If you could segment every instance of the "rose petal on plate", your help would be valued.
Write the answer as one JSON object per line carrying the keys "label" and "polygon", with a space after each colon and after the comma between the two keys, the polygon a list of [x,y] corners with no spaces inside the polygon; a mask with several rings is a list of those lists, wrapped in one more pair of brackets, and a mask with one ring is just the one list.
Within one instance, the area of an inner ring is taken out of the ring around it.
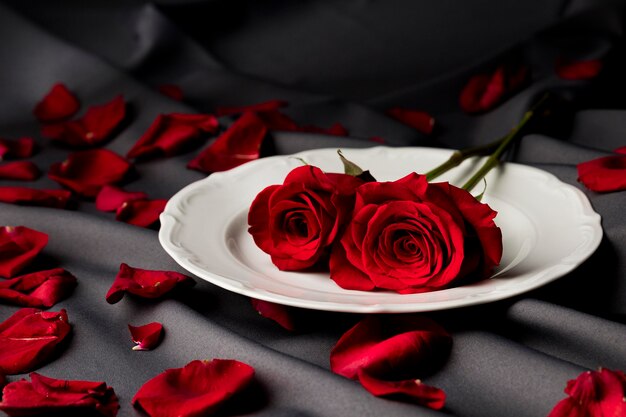
{"label": "rose petal on plate", "polygon": [[188,168],[207,173],[223,171],[233,168],[249,161],[258,159],[260,155],[260,150],[261,144],[268,131],[263,121],[254,113],[246,112],[241,116],[209,146],[205,149],[188,164]]}
{"label": "rose petal on plate", "polygon": [[295,324],[295,320],[293,316],[292,309],[286,306],[262,300],[251,298],[250,300],[253,307],[260,315],[274,321],[284,328],[290,331],[294,331],[296,327]]}
{"label": "rose petal on plate", "polygon": [[555,62],[555,71],[559,78],[566,80],[587,80],[595,78],[599,74],[603,67],[603,63],[600,59],[580,60],[572,60],[559,56]]}
{"label": "rose petal on plate", "polygon": [[33,111],[33,113],[40,122],[48,123],[66,119],[74,115],[78,110],[80,105],[78,100],[72,92],[62,83],[57,83],[52,88],[44,97],[41,101],[37,103]]}
{"label": "rose petal on plate", "polygon": [[263,102],[249,105],[229,107],[227,106],[220,106],[215,109],[217,116],[223,116],[243,113],[248,112],[254,112],[256,113],[276,110],[280,108],[288,105],[288,102],[281,100],[270,100]]}
{"label": "rose petal on plate", "polygon": [[56,208],[65,208],[71,195],[71,192],[66,190],[44,190],[22,187],[0,186],[0,202],[22,205],[38,206]]}
{"label": "rose petal on plate", "polygon": [[118,399],[113,389],[104,382],[98,382],[75,380],[63,380],[50,378],[32,371],[30,375],[31,382],[24,379],[9,383],[4,389],[0,409],[10,416],[26,416],[52,413],[59,416],[68,413],[74,414],[82,411],[86,415],[91,415],[94,411],[99,415],[106,417],[115,417],[120,407]]}
{"label": "rose petal on plate", "polygon": [[113,304],[121,300],[126,292],[145,298],[159,298],[178,286],[192,286],[196,283],[193,279],[185,275],[172,271],[167,271],[147,270],[131,267],[124,263],[120,264],[120,270],[106,296],[107,303]]}
{"label": "rose petal on plate", "polygon": [[0,160],[7,158],[27,158],[33,155],[35,148],[35,142],[33,138],[29,137],[22,137],[16,140],[0,138]]}
{"label": "rose petal on plate", "polygon": [[528,67],[522,66],[500,65],[491,73],[484,73],[472,76],[462,90],[459,97],[459,103],[462,110],[469,114],[479,113],[487,111],[493,108],[508,96],[518,90],[528,78]]}
{"label": "rose petal on plate", "polygon": [[247,364],[234,360],[215,359],[211,361],[192,361],[182,368],[169,369],[146,382],[138,391],[132,399],[132,404],[146,412],[151,417],[169,416],[188,417],[204,415],[209,415],[219,409],[226,401],[246,388],[252,380],[254,375],[254,369]]}
{"label": "rose petal on plate", "polygon": [[438,388],[427,385],[423,383],[418,379],[412,379],[397,381],[388,381],[373,377],[364,372],[360,371],[358,375],[358,379],[362,386],[369,392],[375,396],[408,401],[437,410],[442,408],[445,404],[446,395],[444,391]]}
{"label": "rose petal on plate", "polygon": [[44,364],[55,349],[66,337],[70,332],[71,328],[66,311],[64,309],[58,312],[46,312],[33,308],[22,308],[0,324],[0,373],[7,374],[21,374]]}
{"label": "rose petal on plate", "polygon": [[616,155],[603,157],[584,162],[577,165],[578,179],[584,186],[593,191],[598,192],[609,192],[622,190],[626,190],[626,155]]}
{"label": "rose petal on plate", "polygon": [[418,110],[395,107],[386,111],[387,115],[401,122],[414,128],[420,132],[428,135],[432,133],[435,123],[435,119],[429,113]]}
{"label": "rose petal on plate", "polygon": [[97,209],[106,212],[111,211],[115,211],[125,203],[130,201],[147,198],[147,194],[143,192],[131,192],[123,190],[122,188],[110,185],[104,185],[96,197],[95,205]]}
{"label": "rose petal on plate", "polygon": [[163,332],[163,325],[157,322],[153,322],[148,324],[140,326],[136,326],[128,325],[132,340],[137,345],[132,348],[134,350],[151,350],[158,346],[162,338]]}
{"label": "rose petal on plate", "polygon": [[76,278],[69,272],[62,268],[56,268],[23,275],[10,279],[0,281],[0,301],[7,303],[28,307],[51,307],[61,300],[67,297],[77,284]]}
{"label": "rose petal on plate", "polygon": [[22,226],[4,226],[0,228],[0,277],[7,278],[13,277],[27,265],[41,252],[48,242],[48,235],[44,233]]}
{"label": "rose petal on plate", "polygon": [[153,200],[145,199],[137,199],[124,202],[116,211],[116,220],[141,227],[149,227],[157,222],[167,203],[167,200],[163,199],[157,199]]}
{"label": "rose petal on plate", "polygon": [[75,152],[69,155],[67,159],[60,163],[52,164],[49,170],[48,175],[51,179],[63,186],[77,193],[86,197],[95,197],[103,186],[116,183],[123,179],[132,165],[125,159],[110,150],[104,149],[94,149]]}
{"label": "rose petal on plate", "polygon": [[160,93],[176,101],[183,101],[184,97],[183,90],[179,86],[172,84],[160,84],[157,88]]}
{"label": "rose petal on plate", "polygon": [[41,174],[41,173],[37,166],[32,161],[14,161],[16,162],[11,162],[0,165],[0,179],[27,181],[35,181]]}
{"label": "rose petal on plate", "polygon": [[173,156],[182,153],[206,138],[207,135],[215,133],[219,127],[219,123],[216,117],[210,114],[186,114],[174,113],[159,115],[148,129],[133,146],[127,154],[127,158],[132,158],[162,156]]}

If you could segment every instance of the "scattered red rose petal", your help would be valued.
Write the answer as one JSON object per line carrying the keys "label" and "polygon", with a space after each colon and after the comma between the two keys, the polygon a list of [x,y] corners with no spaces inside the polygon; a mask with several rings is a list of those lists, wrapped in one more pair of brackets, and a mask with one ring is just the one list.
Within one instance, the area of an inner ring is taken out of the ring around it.
{"label": "scattered red rose petal", "polygon": [[162,296],[177,286],[191,286],[196,283],[193,279],[185,275],[171,271],[163,271],[147,270],[131,267],[124,263],[120,264],[120,270],[106,296],[107,303],[113,304],[121,300],[126,292],[146,298],[157,298]]}
{"label": "scattered red rose petal", "polygon": [[258,159],[260,154],[260,147],[263,140],[267,133],[267,129],[263,121],[255,114],[250,112],[246,112],[240,117],[208,147],[204,150],[188,164],[188,168],[207,173],[223,171],[233,168],[249,161]]}
{"label": "scattered red rose petal", "polygon": [[399,121],[414,128],[420,132],[428,135],[432,133],[435,124],[435,120],[429,113],[418,110],[395,107],[387,110],[386,114]]}
{"label": "scattered red rose petal", "polygon": [[154,322],[141,326],[137,326],[128,325],[132,340],[136,345],[131,349],[138,351],[151,350],[158,346],[161,340],[163,332],[163,327],[161,323]]}
{"label": "scattered red rose petal", "polygon": [[33,138],[29,137],[23,137],[15,140],[4,139],[0,138],[0,160],[5,159],[5,157],[18,158],[27,158],[33,155],[35,148],[35,142]]}
{"label": "scattered red rose petal", "polygon": [[4,226],[0,228],[0,277],[7,278],[13,277],[35,258],[48,243],[48,235],[44,233],[22,226],[13,227],[11,226]]}
{"label": "scattered red rose petal", "polygon": [[234,360],[215,359],[211,361],[202,361],[196,360],[189,363],[184,368],[169,369],[145,383],[134,396],[132,400],[133,405],[144,410],[150,417],[164,417],[168,416],[187,417],[209,415],[222,406],[224,402],[240,392],[251,382],[254,375],[254,369],[247,364]]}
{"label": "scattered red rose petal", "polygon": [[262,300],[251,298],[251,304],[260,315],[274,321],[284,328],[290,331],[295,331],[295,324],[293,315],[290,308],[286,306]]}
{"label": "scattered red rose petal", "polygon": [[157,88],[160,93],[176,101],[183,101],[184,97],[183,90],[179,86],[172,84],[160,84]]}
{"label": "scattered red rose petal", "polygon": [[22,308],[0,324],[0,373],[7,374],[17,374],[26,372],[41,365],[46,361],[57,345],[61,343],[69,333],[71,329],[66,311],[62,310],[58,312],[46,312],[33,308]]}
{"label": "scattered red rose petal", "polygon": [[599,74],[603,66],[603,62],[597,59],[576,61],[567,59],[563,57],[558,57],[555,62],[555,70],[557,74],[561,79],[570,80],[586,80],[594,78]]}
{"label": "scattered red rose petal", "polygon": [[0,186],[0,202],[22,205],[40,206],[44,207],[59,208],[65,208],[71,195],[71,192],[66,190],[43,190],[24,187],[20,187]]}
{"label": "scattered red rose petal", "polygon": [[16,161],[0,165],[0,179],[16,180],[23,181],[35,181],[41,174],[41,173],[37,166],[32,161]]}
{"label": "scattered red rose petal", "polygon": [[33,113],[40,122],[53,122],[69,118],[75,114],[79,108],[79,102],[72,92],[68,90],[66,86],[61,83],[56,83],[47,94],[34,108]]}
{"label": "scattered red rose petal", "polygon": [[167,200],[163,199],[157,199],[153,200],[145,199],[136,199],[138,200],[126,201],[116,210],[116,220],[141,227],[149,227],[157,222],[167,203]]}
{"label": "scattered red rose petal", "polygon": [[623,154],[626,155],[626,146],[622,147],[621,147],[614,150],[615,153]]}
{"label": "scattered red rose petal", "polygon": [[626,395],[626,375],[620,371],[612,371],[605,368],[598,371],[588,371],[581,374],[574,380],[568,381],[565,392],[569,396],[558,403],[547,417],[581,417],[604,416],[626,416],[626,403],[624,399]]}
{"label": "scattered red rose petal", "polygon": [[334,125],[327,129],[311,125],[299,126],[293,119],[277,110],[267,110],[269,111],[258,112],[257,114],[263,121],[269,130],[300,132],[324,134],[338,136],[347,136],[349,133],[347,129],[339,123],[335,123]]}
{"label": "scattered red rose petal", "polygon": [[499,65],[493,73],[476,75],[471,78],[462,90],[459,99],[459,103],[462,110],[467,113],[478,113],[487,111],[493,108],[503,100],[507,96],[519,89],[526,80],[529,72],[528,67],[522,66],[514,67]]}
{"label": "scattered red rose petal", "polygon": [[382,144],[386,144],[386,140],[384,138],[377,136],[373,136],[375,137],[370,137],[369,140],[376,143]]}
{"label": "scattered red rose petal", "polygon": [[[0,390],[9,382],[6,379],[5,375],[1,374],[0,375]],[[0,397],[1,399],[1,395]]]}
{"label": "scattered red rose petal", "polygon": [[99,144],[108,138],[124,119],[126,114],[126,103],[121,95],[116,97],[111,101],[103,105],[93,106],[88,109],[84,116],[78,119],[46,125],[42,127],[42,135],[48,138],[73,146],[91,146]]}
{"label": "scattered red rose petal", "polygon": [[382,397],[395,398],[412,402],[434,409],[441,409],[445,404],[446,395],[444,391],[438,388],[427,385],[423,383],[418,379],[411,379],[399,381],[386,381],[376,378],[370,376],[366,373],[361,371],[358,375],[358,379],[362,386],[374,396]]}
{"label": "scattered red rose petal", "polygon": [[0,301],[6,302],[12,304],[29,307],[51,307],[61,300],[67,297],[76,285],[77,281],[73,275],[64,269],[59,268],[49,270],[41,271],[16,277],[12,279],[0,281]]}
{"label": "scattered red rose petal", "polygon": [[27,416],[54,413],[54,415],[62,415],[62,413],[73,413],[82,412],[86,415],[90,415],[94,411],[105,417],[115,417],[120,407],[118,399],[113,389],[107,386],[105,382],[98,382],[71,380],[62,380],[50,378],[34,372],[30,373],[31,383],[23,379],[8,384],[4,389],[0,409],[10,416]]}
{"label": "scattered red rose petal", "polygon": [[216,108],[216,114],[219,116],[223,116],[248,112],[254,112],[256,113],[276,110],[280,108],[288,105],[288,102],[281,100],[270,100],[267,101],[250,105],[234,107],[227,107],[225,106]]}
{"label": "scattered red rose petal", "polygon": [[97,209],[106,212],[111,211],[115,211],[125,203],[130,201],[147,198],[147,194],[143,192],[129,192],[115,186],[105,185],[98,193],[95,204]]}
{"label": "scattered red rose petal", "polygon": [[608,156],[581,163],[577,165],[578,176],[578,180],[590,190],[598,192],[608,192],[622,190],[626,190],[626,155],[617,155],[613,156]]}
{"label": "scattered red rose petal", "polygon": [[95,149],[75,152],[69,155],[67,159],[63,162],[51,165],[48,175],[51,179],[63,186],[81,195],[88,197],[95,197],[103,186],[113,184],[121,180],[129,170],[131,165],[128,161],[110,150],[104,149]]}
{"label": "scattered red rose petal", "polygon": [[217,131],[219,123],[215,116],[208,114],[174,114],[159,115],[148,129],[135,144],[127,154],[127,158],[132,158],[163,155],[166,156],[172,156],[180,153],[186,149],[192,144],[202,139],[204,134],[211,134]]}

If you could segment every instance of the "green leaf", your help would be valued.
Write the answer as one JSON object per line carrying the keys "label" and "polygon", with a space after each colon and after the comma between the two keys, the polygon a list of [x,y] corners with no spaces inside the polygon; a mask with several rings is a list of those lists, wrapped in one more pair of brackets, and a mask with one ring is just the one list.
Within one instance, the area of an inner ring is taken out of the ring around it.
{"label": "green leaf", "polygon": [[344,157],[344,156],[340,148],[337,152],[344,166],[344,172],[345,174],[357,177],[363,174],[364,172],[365,171],[353,162]]}

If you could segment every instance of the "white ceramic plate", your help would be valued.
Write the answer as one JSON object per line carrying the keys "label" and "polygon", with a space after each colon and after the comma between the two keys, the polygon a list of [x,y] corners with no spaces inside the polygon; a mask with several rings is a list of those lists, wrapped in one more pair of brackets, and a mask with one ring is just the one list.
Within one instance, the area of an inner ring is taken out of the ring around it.
{"label": "white ceramic plate", "polygon": [[[272,184],[281,184],[289,171],[302,164],[298,157],[328,172],[342,172],[342,166],[334,148],[301,152],[294,157],[278,156],[260,159],[222,173],[216,173],[181,190],[170,200],[161,216],[160,242],[166,251],[183,267],[199,277],[228,290],[259,299],[292,306],[322,310],[367,313],[411,312],[440,310],[495,301],[526,292],[557,279],[572,270],[594,252],[603,236],[599,218],[582,192],[542,170],[518,164],[506,163],[489,173],[483,202],[488,203],[498,214],[495,221],[502,230],[504,251],[501,264],[492,277],[474,284],[427,293],[402,295],[385,291],[370,292],[342,289],[324,273],[281,272],[272,264],[269,256],[257,248],[247,230],[247,213],[252,200],[265,187]],[[373,174],[380,181],[396,180],[413,171],[425,172],[447,159],[452,151],[432,148],[377,148],[344,150],[345,156]],[[469,160],[438,180],[460,185],[479,164],[478,160]]]}

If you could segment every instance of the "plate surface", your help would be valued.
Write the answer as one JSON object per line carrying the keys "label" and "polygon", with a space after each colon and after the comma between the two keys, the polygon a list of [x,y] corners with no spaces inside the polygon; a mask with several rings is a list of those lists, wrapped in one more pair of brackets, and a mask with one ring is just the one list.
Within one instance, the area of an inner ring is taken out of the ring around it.
{"label": "plate surface", "polygon": [[[491,278],[469,285],[426,293],[401,295],[393,292],[381,291],[371,292],[341,289],[324,273],[282,272],[272,264],[269,256],[257,248],[247,230],[247,211],[254,197],[268,185],[281,184],[289,171],[302,163],[299,158],[328,172],[342,172],[343,168],[334,148],[306,151],[293,156],[274,156],[250,162],[229,171],[214,174],[184,188],[171,198],[160,218],[161,224],[159,239],[165,250],[183,267],[195,275],[230,291],[276,303],[320,310],[367,313],[415,312],[447,309],[499,300],[526,292],[559,278],[575,268],[595,251],[602,237],[600,219],[581,190],[560,181],[550,173],[531,167],[508,162],[490,172],[486,178],[488,186],[483,201],[497,211],[496,224],[502,229],[504,250],[501,264]],[[373,174],[380,181],[393,181],[413,172],[426,172],[446,160],[452,151],[432,148],[396,148],[377,147],[366,149],[344,149],[345,156]],[[459,185],[479,166],[480,161],[469,160],[437,180]]]}

